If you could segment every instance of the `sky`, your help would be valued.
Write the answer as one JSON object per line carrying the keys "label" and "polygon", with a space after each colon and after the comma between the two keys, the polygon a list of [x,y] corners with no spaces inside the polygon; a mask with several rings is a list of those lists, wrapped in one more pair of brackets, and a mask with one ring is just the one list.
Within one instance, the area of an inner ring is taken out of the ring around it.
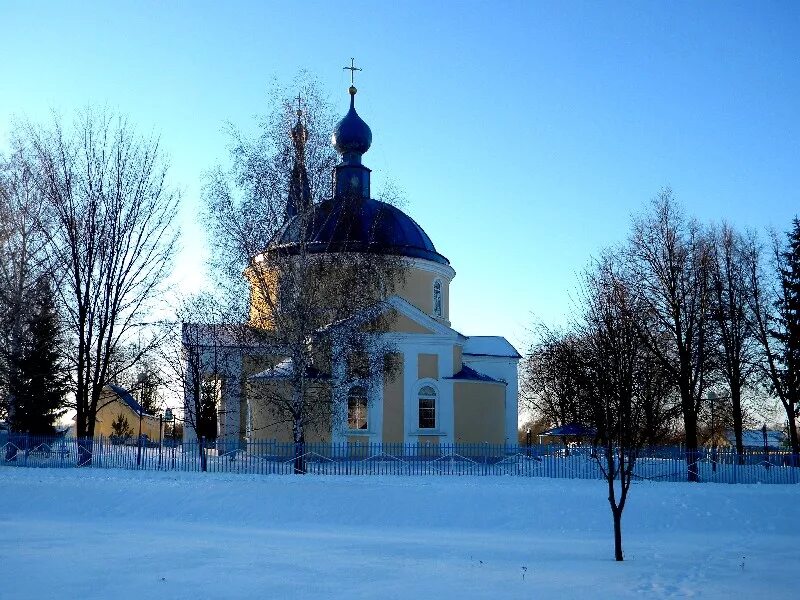
{"label": "sky", "polygon": [[524,352],[534,323],[560,324],[568,320],[579,273],[603,248],[624,241],[632,219],[663,186],[670,186],[688,213],[704,221],[725,220],[741,228],[786,230],[800,209],[800,3],[794,2],[266,2],[48,2],[0,0],[0,151],[5,150],[14,119],[47,120],[53,110],[67,117],[86,105],[107,106],[127,115],[142,133],[157,133],[171,161],[170,179],[185,196],[179,217],[184,233],[176,276],[187,293],[201,284],[206,244],[197,220],[204,172],[228,159],[227,121],[249,134],[257,133],[257,116],[269,110],[272,81],[288,83],[302,69],[314,75],[344,116],[348,105],[349,75],[341,68],[356,58],[359,113],[373,130],[373,143],[363,162],[373,170],[373,191],[389,180],[405,191],[404,209],[427,231],[438,251],[448,257],[457,273],[451,287],[451,322],[465,335],[503,335]]}

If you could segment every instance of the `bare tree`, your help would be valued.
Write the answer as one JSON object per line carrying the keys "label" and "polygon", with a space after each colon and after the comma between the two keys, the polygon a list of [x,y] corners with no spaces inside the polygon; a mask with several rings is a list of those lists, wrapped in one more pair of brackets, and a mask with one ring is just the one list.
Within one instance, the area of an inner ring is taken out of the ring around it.
{"label": "bare tree", "polygon": [[639,296],[643,316],[641,333],[643,341],[670,376],[680,395],[685,436],[688,477],[690,481],[698,481],[698,418],[712,365],[710,358],[711,298],[709,279],[710,253],[707,237],[698,223],[686,220],[677,207],[670,189],[665,189],[653,200],[652,210],[634,221],[633,232],[627,249],[629,269],[633,278],[633,287]]}
{"label": "bare tree", "polygon": [[[752,381],[756,368],[754,331],[750,311],[750,292],[748,273],[747,241],[729,225],[723,224],[720,228],[711,232],[711,267],[710,272],[712,296],[711,311],[716,325],[712,338],[715,360],[729,393],[731,424],[734,433],[737,455],[744,460],[742,435],[744,418],[743,403],[743,392]],[[712,427],[725,420],[715,418]],[[712,404],[715,414],[720,412]]]}
{"label": "bare tree", "polygon": [[[167,183],[167,167],[157,139],[139,137],[124,118],[107,113],[88,110],[80,115],[71,129],[66,130],[57,118],[49,129],[26,124],[19,133],[38,186],[55,223],[49,242],[49,252],[65,274],[58,288],[74,350],[73,361],[76,430],[79,437],[93,438],[97,408],[103,387],[113,375],[109,369],[109,362],[116,349],[130,339],[158,296],[170,268],[176,244],[176,231],[173,224],[180,196]],[[91,461],[91,448],[83,448],[82,465]],[[140,355],[149,350],[149,344],[143,344]]]}
{"label": "bare tree", "polygon": [[582,350],[580,364],[588,387],[587,404],[592,412],[598,443],[604,451],[597,453],[597,460],[608,485],[608,500],[612,513],[614,528],[615,560],[623,561],[621,520],[633,479],[636,462],[645,447],[654,443],[657,432],[665,430],[673,416],[667,408],[671,390],[662,365],[641,338],[642,324],[636,322],[645,311],[624,273],[620,260],[608,254],[586,278],[584,322],[581,327]]}

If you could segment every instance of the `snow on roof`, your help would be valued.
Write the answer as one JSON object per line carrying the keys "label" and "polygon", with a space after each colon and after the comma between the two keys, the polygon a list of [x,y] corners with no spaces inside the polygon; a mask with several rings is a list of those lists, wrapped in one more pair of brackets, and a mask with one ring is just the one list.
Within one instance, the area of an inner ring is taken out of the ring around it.
{"label": "snow on roof", "polygon": [[521,356],[513,346],[502,336],[469,336],[463,347],[463,354],[490,356],[521,358]]}
{"label": "snow on roof", "polygon": [[[751,448],[764,448],[764,436],[762,430],[758,429],[752,430],[742,430],[742,438],[743,446]],[[780,449],[785,445],[787,436],[784,432],[777,430],[767,430],[767,435],[768,447],[772,449]],[[731,445],[735,445],[735,436],[733,431],[726,431],[726,437]]]}
{"label": "snow on roof", "polygon": [[[251,376],[250,379],[290,379],[294,374],[294,363],[289,357],[274,366]],[[328,377],[326,374],[322,373],[313,367],[309,366],[306,371],[306,377],[312,379],[323,379]]]}

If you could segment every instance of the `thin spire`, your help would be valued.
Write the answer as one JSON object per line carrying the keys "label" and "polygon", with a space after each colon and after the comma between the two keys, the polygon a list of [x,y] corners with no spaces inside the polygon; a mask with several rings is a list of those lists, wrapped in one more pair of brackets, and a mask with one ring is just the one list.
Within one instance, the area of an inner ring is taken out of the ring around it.
{"label": "thin spire", "polygon": [[291,129],[291,133],[294,149],[294,160],[293,164],[286,209],[286,216],[287,220],[310,208],[311,202],[310,188],[305,163],[305,146],[309,135],[303,121],[302,98],[299,92],[296,98],[297,104],[297,121]]}

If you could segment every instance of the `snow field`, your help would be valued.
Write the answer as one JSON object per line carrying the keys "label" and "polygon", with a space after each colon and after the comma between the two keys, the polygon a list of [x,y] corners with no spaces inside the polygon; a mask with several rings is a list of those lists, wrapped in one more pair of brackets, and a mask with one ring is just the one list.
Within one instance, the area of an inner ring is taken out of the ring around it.
{"label": "snow field", "polygon": [[500,477],[380,477],[262,476],[98,470],[0,468],[0,598],[349,598],[669,598],[680,597],[727,598],[798,597],[800,565],[800,486],[635,483],[622,521],[626,563],[614,563],[611,517],[603,481]]}

